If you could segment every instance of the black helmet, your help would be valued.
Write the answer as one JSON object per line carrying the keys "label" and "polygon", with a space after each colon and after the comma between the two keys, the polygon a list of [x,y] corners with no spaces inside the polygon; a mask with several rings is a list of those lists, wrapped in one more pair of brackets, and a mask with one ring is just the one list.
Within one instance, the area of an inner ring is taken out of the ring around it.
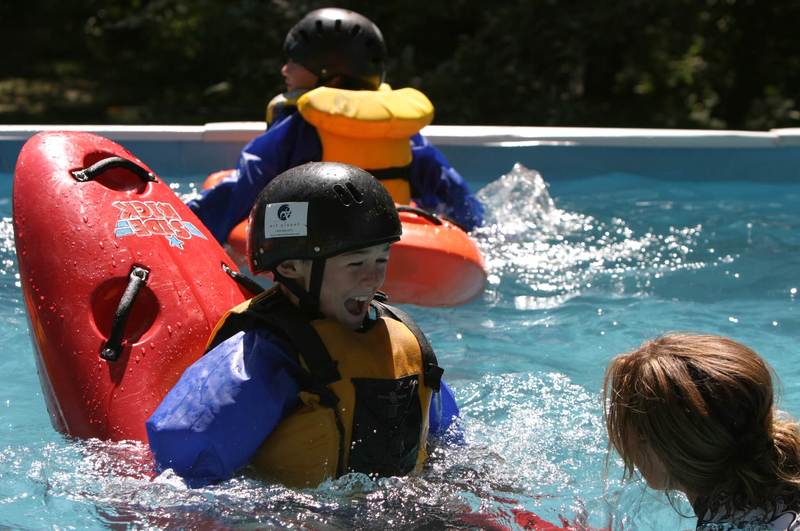
{"label": "black helmet", "polygon": [[393,200],[382,184],[369,173],[352,165],[330,162],[311,162],[288,170],[275,177],[260,193],[250,214],[250,228],[248,240],[248,252],[251,270],[256,273],[272,270],[281,262],[288,259],[323,259],[356,249],[399,240],[402,232],[400,221]]}
{"label": "black helmet", "polygon": [[300,64],[319,77],[319,84],[323,84],[328,80],[336,76],[343,76],[343,88],[376,90],[384,80],[386,49],[382,34],[377,26],[367,18],[353,11],[337,8],[325,8],[311,11],[293,27],[287,34],[284,45],[284,51],[288,59]]}

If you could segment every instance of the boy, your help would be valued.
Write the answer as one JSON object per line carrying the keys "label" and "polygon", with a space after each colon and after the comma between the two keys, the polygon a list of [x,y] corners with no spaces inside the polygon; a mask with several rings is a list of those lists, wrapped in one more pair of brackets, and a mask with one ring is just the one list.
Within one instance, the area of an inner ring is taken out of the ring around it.
{"label": "boy", "polygon": [[378,290],[383,282],[391,244],[401,237],[401,225],[391,196],[369,173],[349,165],[334,163],[309,163],[284,172],[271,181],[260,194],[251,213],[248,252],[253,273],[273,272],[277,286],[230,311],[215,328],[206,354],[188,369],[147,422],[149,441],[159,470],[171,468],[194,487],[229,478],[249,462],[259,474],[290,486],[317,486],[321,481],[350,472],[363,472],[372,476],[403,475],[419,469],[425,460],[427,436],[442,436],[459,412],[452,394],[441,379],[442,372],[424,335],[404,313],[381,302]]}
{"label": "boy", "polygon": [[267,115],[275,121],[265,133],[252,141],[243,149],[236,172],[188,204],[219,241],[224,243],[233,227],[245,218],[260,190],[276,175],[294,166],[312,161],[332,161],[348,163],[368,170],[388,188],[396,203],[407,204],[412,201],[419,207],[445,215],[469,231],[483,222],[483,206],[472,194],[463,179],[450,165],[441,153],[418,133],[433,117],[433,106],[422,93],[410,88],[394,90],[383,84],[386,49],[381,32],[370,20],[355,12],[336,8],[327,8],[310,12],[289,31],[283,47],[288,60],[282,69],[288,92],[272,101]]}

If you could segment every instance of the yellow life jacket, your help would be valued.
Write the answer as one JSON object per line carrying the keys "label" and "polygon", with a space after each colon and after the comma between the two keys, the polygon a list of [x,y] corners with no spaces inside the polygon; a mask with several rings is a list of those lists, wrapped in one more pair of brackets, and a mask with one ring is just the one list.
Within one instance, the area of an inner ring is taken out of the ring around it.
{"label": "yellow life jacket", "polygon": [[321,87],[308,91],[297,100],[297,107],[303,118],[317,129],[322,145],[322,160],[348,163],[368,170],[379,178],[397,203],[408,204],[411,199],[411,191],[407,178],[402,178],[412,159],[410,138],[433,120],[433,105],[424,94],[413,88],[394,90],[385,85],[378,91],[360,90],[347,90],[328,87]]}
{"label": "yellow life jacket", "polygon": [[414,323],[401,311],[377,301],[371,304],[377,316],[364,331],[353,331],[330,319],[308,319],[275,288],[230,311],[216,328],[208,347],[214,346],[237,331],[251,326],[267,326],[294,347],[304,371],[298,378],[302,390],[299,395],[301,403],[296,410],[284,418],[256,452],[252,464],[258,473],[289,486],[314,487],[327,478],[335,478],[347,472],[362,472],[375,476],[402,475],[419,469],[425,461],[429,408],[433,389],[438,390],[441,373],[430,345]]}

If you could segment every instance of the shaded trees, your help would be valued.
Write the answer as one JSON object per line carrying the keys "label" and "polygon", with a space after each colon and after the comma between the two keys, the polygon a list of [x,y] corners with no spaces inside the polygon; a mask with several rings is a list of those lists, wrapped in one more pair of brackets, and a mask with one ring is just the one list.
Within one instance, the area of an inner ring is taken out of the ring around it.
{"label": "shaded trees", "polygon": [[[800,4],[787,0],[766,3],[749,0],[506,0],[490,4],[476,0],[380,2],[342,0],[338,5],[355,9],[372,18],[383,30],[390,51],[389,80],[395,86],[411,85],[425,90],[437,107],[437,123],[472,124],[741,128],[762,129],[800,124],[797,97],[800,87],[800,42],[795,36]],[[0,58],[0,120],[11,122],[202,123],[212,121],[263,119],[264,102],[281,89],[282,40],[289,27],[309,9],[331,4],[312,0],[230,1],[194,0],[77,0],[67,3],[38,0],[29,3],[13,2],[0,5],[0,45],[19,52]]]}

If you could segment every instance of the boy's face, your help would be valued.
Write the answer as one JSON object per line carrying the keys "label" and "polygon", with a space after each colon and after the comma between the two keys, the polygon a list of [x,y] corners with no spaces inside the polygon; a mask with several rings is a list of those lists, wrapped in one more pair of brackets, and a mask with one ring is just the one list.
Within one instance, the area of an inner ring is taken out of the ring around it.
{"label": "boy's face", "polygon": [[310,89],[315,87],[318,81],[318,77],[300,64],[296,63],[290,59],[282,66],[281,71],[287,88],[287,92],[299,89]]}
{"label": "boy's face", "polygon": [[322,314],[337,321],[351,329],[355,330],[361,327],[368,310],[370,302],[384,282],[391,244],[380,244],[331,257],[326,262],[320,296],[320,310]]}
{"label": "boy's face", "polygon": [[[353,330],[361,328],[369,307],[369,303],[384,282],[391,244],[379,244],[338,255],[327,259],[325,266],[320,294],[319,310],[326,317],[332,319]],[[308,290],[310,286],[311,260],[288,260],[279,265],[279,271],[287,277],[294,278]]]}

